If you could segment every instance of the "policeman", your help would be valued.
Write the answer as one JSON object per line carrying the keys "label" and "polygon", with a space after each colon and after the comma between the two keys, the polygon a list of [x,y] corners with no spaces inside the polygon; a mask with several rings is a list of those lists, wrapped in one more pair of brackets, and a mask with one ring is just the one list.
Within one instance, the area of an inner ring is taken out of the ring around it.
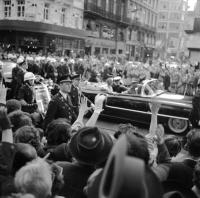
{"label": "policeman", "polygon": [[60,87],[60,91],[53,97],[48,106],[48,107],[44,122],[44,127],[45,129],[52,120],[60,118],[65,118],[69,120],[70,123],[72,123],[76,120],[77,116],[76,112],[75,114],[75,109],[72,103],[72,100],[70,95],[72,83],[71,77],[70,75],[66,75],[61,77],[59,83]]}
{"label": "policeman", "polygon": [[12,88],[11,93],[11,97],[13,98],[17,98],[18,94],[20,88],[24,82],[24,75],[28,67],[27,66],[25,59],[23,57],[19,57],[17,60],[17,66],[13,68],[12,73],[12,77],[11,90]]}
{"label": "policeman", "polygon": [[22,106],[22,110],[26,112],[31,113],[35,112],[37,108],[37,106],[35,98],[34,81],[36,79],[35,75],[31,72],[26,72],[24,75],[24,84],[20,87],[18,95],[18,98],[21,102]]}
{"label": "policeman", "polygon": [[78,114],[80,99],[80,94],[81,94],[79,89],[79,85],[81,78],[79,74],[75,74],[77,75],[73,75],[72,78],[72,83],[70,95],[71,95],[72,103],[75,109],[75,112]]}

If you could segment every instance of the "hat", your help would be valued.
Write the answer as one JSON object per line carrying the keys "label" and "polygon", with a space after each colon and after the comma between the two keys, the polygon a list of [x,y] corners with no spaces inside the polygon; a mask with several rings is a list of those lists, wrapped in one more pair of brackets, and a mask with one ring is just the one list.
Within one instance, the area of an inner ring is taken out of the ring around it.
{"label": "hat", "polygon": [[127,156],[128,143],[126,137],[122,136],[117,142],[113,148],[110,154],[103,172],[102,178],[100,184],[99,193],[99,197],[110,198],[124,197],[129,198],[133,197],[142,198],[146,197],[153,198],[158,198],[162,197],[163,193],[161,184],[156,176],[148,166],[145,166],[145,162],[140,159],[133,157]]}
{"label": "hat", "polygon": [[118,81],[122,79],[121,78],[120,76],[117,76],[113,78],[114,81]]}
{"label": "hat", "polygon": [[25,61],[24,57],[20,56],[17,60],[17,64],[20,65],[21,65],[26,62]]}
{"label": "hat", "polygon": [[70,75],[65,75],[61,77],[60,77],[59,81],[59,85],[61,83],[68,82],[72,82],[71,77]]}
{"label": "hat", "polygon": [[112,139],[109,134],[105,133],[101,131],[96,127],[85,127],[80,129],[77,133],[73,135],[69,144],[69,148],[72,155],[74,157],[80,162],[84,163],[85,164],[94,165],[99,164],[105,161],[106,160],[113,145],[113,143]]}
{"label": "hat", "polygon": [[82,77],[78,74],[76,74],[71,77],[73,81],[75,79],[80,80],[81,78]]}
{"label": "hat", "polygon": [[36,79],[35,75],[31,72],[28,72],[24,74],[24,81],[31,80],[35,80]]}

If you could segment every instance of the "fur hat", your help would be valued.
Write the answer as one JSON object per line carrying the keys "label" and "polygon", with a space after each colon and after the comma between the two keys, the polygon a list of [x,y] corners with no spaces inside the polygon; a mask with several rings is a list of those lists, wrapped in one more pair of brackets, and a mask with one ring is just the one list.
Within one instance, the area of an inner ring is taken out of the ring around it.
{"label": "fur hat", "polygon": [[109,134],[102,132],[96,127],[85,127],[80,129],[77,133],[73,135],[69,144],[69,148],[71,153],[74,158],[80,162],[85,163],[83,164],[96,165],[105,162],[108,156],[113,145],[113,143],[112,139]]}

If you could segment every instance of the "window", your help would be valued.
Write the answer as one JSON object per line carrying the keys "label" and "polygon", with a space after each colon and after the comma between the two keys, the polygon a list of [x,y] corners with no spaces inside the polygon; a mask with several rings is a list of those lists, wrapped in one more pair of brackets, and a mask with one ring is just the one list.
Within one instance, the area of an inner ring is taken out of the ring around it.
{"label": "window", "polygon": [[109,0],[109,12],[113,13],[114,11],[114,0]]}
{"label": "window", "polygon": [[47,20],[49,19],[49,4],[45,3],[44,12],[44,19]]}
{"label": "window", "polygon": [[61,13],[61,24],[63,24],[64,26],[65,22],[65,10],[66,12],[65,8],[62,8]]}
{"label": "window", "polygon": [[178,23],[170,23],[169,25],[169,29],[172,31],[178,31],[180,28],[180,24]]}
{"label": "window", "polygon": [[167,23],[159,23],[158,26],[159,29],[162,30],[166,30],[167,28]]}
{"label": "window", "polygon": [[11,0],[5,0],[4,3],[4,17],[11,17]]}
{"label": "window", "polygon": [[169,10],[169,2],[167,1],[161,1],[160,4],[160,8],[164,10]]}
{"label": "window", "polygon": [[17,3],[17,16],[20,17],[24,17],[25,7],[25,0],[18,0]]}
{"label": "window", "polygon": [[163,20],[167,20],[168,18],[168,13],[166,12],[160,12],[159,15],[159,19]]}
{"label": "window", "polygon": [[101,8],[104,10],[106,10],[106,3],[107,5],[106,0],[102,0],[101,3]]}
{"label": "window", "polygon": [[175,21],[179,20],[177,21],[181,20],[181,13],[176,13],[174,12],[170,14],[170,19],[173,20],[177,20]]}

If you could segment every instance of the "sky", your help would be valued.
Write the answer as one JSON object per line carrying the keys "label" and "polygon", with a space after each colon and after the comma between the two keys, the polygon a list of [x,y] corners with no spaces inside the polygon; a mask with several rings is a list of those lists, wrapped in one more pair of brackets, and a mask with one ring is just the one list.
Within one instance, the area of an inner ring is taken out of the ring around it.
{"label": "sky", "polygon": [[194,10],[194,7],[197,0],[188,0],[189,10]]}

